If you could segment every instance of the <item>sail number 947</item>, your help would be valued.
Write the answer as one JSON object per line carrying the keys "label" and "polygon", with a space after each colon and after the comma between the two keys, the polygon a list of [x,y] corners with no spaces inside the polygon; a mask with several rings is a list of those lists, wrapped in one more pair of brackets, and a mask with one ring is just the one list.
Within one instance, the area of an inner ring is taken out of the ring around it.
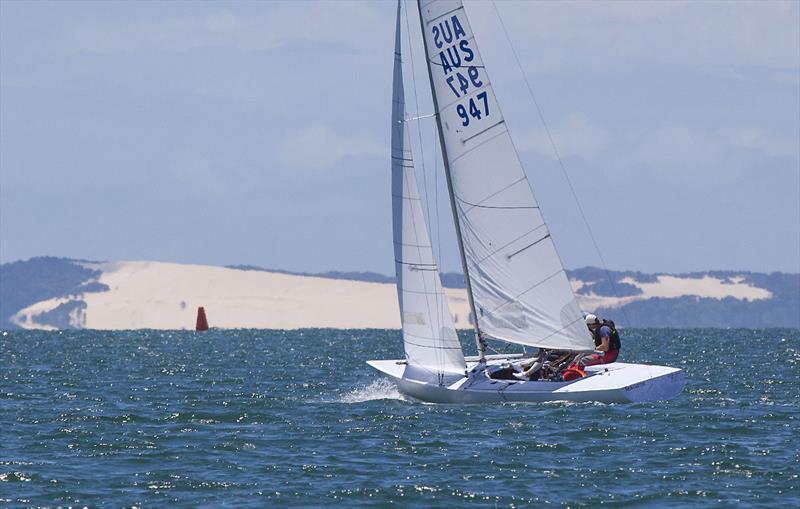
{"label": "sail number 947", "polygon": [[489,116],[490,112],[488,106],[487,92],[484,91],[476,94],[476,96],[469,99],[468,105],[460,104],[456,105],[456,110],[462,121],[462,126],[468,126],[471,118],[480,119],[484,116]]}

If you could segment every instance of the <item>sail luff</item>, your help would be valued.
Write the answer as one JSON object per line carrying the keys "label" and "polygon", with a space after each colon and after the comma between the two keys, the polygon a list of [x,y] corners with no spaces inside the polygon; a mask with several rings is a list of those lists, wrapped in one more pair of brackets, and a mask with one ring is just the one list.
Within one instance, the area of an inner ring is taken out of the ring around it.
{"label": "sail luff", "polygon": [[463,376],[466,365],[440,279],[416,181],[408,126],[405,120],[405,111],[401,51],[400,1],[398,4],[394,64],[394,75],[392,105],[391,151],[393,226],[395,265],[398,296],[407,364],[403,377],[443,385]]}
{"label": "sail luff", "polygon": [[426,66],[428,73],[434,107],[437,129],[442,155],[444,169],[448,190],[460,257],[465,280],[465,284],[474,327],[476,344],[480,362],[485,362],[485,343],[482,337],[472,290],[471,280],[466,257],[460,223],[458,219],[458,212],[447,153],[447,146],[444,139],[440,116],[439,115],[438,99],[435,91],[430,59],[427,39],[425,35],[425,25],[422,14],[421,0],[417,0],[426,59]]}

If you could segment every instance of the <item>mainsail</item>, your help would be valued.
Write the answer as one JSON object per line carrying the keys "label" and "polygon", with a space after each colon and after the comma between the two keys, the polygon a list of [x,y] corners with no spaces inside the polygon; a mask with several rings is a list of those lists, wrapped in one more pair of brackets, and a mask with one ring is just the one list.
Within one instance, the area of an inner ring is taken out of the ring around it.
{"label": "mainsail", "polygon": [[391,139],[393,224],[395,263],[398,295],[406,356],[408,363],[404,377],[422,380],[432,380],[441,384],[452,379],[454,375],[463,376],[466,365],[441,284],[416,181],[408,127],[406,123],[401,53],[400,3],[398,3],[395,49]]}
{"label": "mainsail", "polygon": [[555,247],[509,134],[463,7],[461,0],[418,0],[423,34],[440,136],[461,238],[466,272],[474,301],[478,327],[483,334],[509,342],[541,347],[577,350],[592,349],[592,343],[582,319],[582,315]]}

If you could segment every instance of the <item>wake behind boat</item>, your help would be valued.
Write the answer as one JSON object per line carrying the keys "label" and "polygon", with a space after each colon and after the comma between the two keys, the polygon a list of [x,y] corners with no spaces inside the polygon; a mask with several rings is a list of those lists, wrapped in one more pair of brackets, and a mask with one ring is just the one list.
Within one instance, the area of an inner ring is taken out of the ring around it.
{"label": "wake behind boat", "polygon": [[[465,359],[444,295],[417,186],[405,107],[401,51],[401,8],[398,2],[395,49],[392,118],[392,196],[395,265],[406,359],[368,361],[371,366],[395,380],[401,392],[421,400],[446,403],[475,403],[513,401],[543,402],[553,400],[623,402],[668,399],[680,393],[684,384],[684,372],[675,368],[616,362],[576,369],[572,354],[593,351],[594,345],[548,229],[510,137],[465,12],[461,0],[418,0],[419,16],[447,185],[475,333],[478,357]],[[520,355],[486,356],[486,339],[539,348],[541,365],[538,379],[520,380],[510,374],[520,371]]]}

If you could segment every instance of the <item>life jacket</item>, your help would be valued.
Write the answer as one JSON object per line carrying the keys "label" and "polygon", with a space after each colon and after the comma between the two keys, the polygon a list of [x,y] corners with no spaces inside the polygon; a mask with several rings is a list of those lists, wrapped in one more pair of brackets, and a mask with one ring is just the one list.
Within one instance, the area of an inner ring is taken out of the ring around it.
{"label": "life jacket", "polygon": [[593,330],[592,333],[596,347],[602,343],[602,339],[600,335],[600,330],[603,326],[607,326],[611,331],[609,342],[609,350],[621,350],[621,340],[618,331],[616,330],[614,322],[611,320],[602,319],[601,326]]}
{"label": "life jacket", "polygon": [[566,370],[562,373],[562,381],[569,381],[577,379],[586,376],[586,374],[581,368],[576,366],[574,367],[571,366]]}

